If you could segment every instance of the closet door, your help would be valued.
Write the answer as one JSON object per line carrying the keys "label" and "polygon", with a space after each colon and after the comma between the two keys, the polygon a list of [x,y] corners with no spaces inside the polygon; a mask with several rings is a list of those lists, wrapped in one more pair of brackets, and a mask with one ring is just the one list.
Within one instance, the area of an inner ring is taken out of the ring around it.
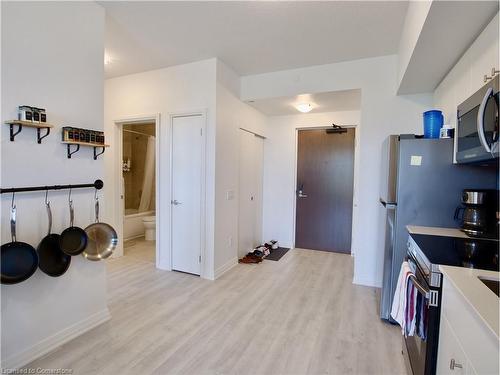
{"label": "closet door", "polygon": [[240,130],[240,147],[239,170],[239,223],[238,256],[240,258],[262,242],[262,203],[263,149],[263,139],[253,134],[246,131]]}

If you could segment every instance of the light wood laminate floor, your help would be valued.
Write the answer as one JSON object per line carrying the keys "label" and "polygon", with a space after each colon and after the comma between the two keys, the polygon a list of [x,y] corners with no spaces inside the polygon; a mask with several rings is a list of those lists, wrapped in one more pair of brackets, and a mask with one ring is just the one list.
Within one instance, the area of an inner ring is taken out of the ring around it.
{"label": "light wood laminate floor", "polygon": [[58,368],[72,368],[75,374],[344,374],[405,374],[399,328],[381,322],[378,317],[377,289],[352,285],[353,260],[349,255],[297,249],[292,249],[279,262],[265,261],[258,265],[239,264],[215,281],[208,281],[188,274],[156,270],[150,259],[126,256],[108,261],[109,308],[113,317],[110,321],[75,339],[43,358],[32,363],[29,367]]}
{"label": "light wood laminate floor", "polygon": [[144,261],[148,262],[155,263],[155,257],[156,245],[155,241],[146,241],[144,237],[140,237],[135,239],[124,241],[124,255],[127,257],[131,257],[139,261]]}

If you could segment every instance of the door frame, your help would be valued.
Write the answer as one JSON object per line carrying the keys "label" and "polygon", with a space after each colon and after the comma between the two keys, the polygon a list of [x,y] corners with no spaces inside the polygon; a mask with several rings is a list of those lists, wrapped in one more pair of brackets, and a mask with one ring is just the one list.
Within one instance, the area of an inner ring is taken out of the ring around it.
{"label": "door frame", "polygon": [[[160,150],[159,144],[161,137],[161,120],[160,113],[146,115],[139,115],[121,118],[114,120],[114,125],[116,145],[114,169],[115,173],[115,179],[118,183],[114,185],[115,199],[115,221],[119,238],[118,247],[116,253],[115,257],[123,256],[123,249],[124,235],[123,231],[124,223],[124,202],[121,197],[124,194],[122,181],[123,175],[122,167],[123,159],[123,125],[151,122],[155,122],[155,203],[156,229],[161,228],[162,218],[161,210],[158,209],[161,203],[160,184],[161,158],[158,157]],[[164,254],[162,250],[163,239],[160,230],[156,230],[155,263],[156,268],[164,269],[161,265]]]}
{"label": "door frame", "polygon": [[[177,112],[169,113],[169,183],[169,197],[168,202],[173,201],[173,124],[174,118],[185,117],[201,117],[202,131],[201,154],[206,162],[201,162],[200,181],[201,181],[200,192],[200,215],[201,219],[200,242],[200,278],[209,278],[205,271],[206,259],[206,174],[207,124],[207,110],[194,110],[196,111]],[[173,270],[173,236],[172,238],[173,215],[172,204],[168,204],[168,213],[170,220],[170,225],[168,226],[169,246],[169,257],[168,264],[169,270]]]}
{"label": "door frame", "polygon": [[[355,232],[355,228],[354,224],[357,220],[357,206],[359,170],[358,164],[359,156],[359,138],[357,134],[359,127],[358,123],[353,125],[341,126],[344,128],[354,129],[354,163],[353,170],[354,174],[353,181],[353,193],[351,229],[351,244],[350,255],[355,256],[354,246]],[[299,131],[308,130],[325,130],[331,128],[331,125],[326,126],[296,127],[295,130],[294,170],[293,179],[294,192],[293,207],[293,226],[292,230],[293,238],[292,247],[295,248],[296,234],[296,212],[297,198],[296,194],[297,182],[298,148],[298,137]]]}

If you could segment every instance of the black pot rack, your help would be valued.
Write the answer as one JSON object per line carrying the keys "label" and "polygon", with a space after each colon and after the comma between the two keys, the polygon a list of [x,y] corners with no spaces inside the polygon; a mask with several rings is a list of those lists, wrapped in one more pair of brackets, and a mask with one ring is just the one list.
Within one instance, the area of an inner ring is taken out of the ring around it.
{"label": "black pot rack", "polygon": [[46,186],[19,187],[17,188],[4,188],[0,189],[1,194],[9,193],[26,192],[37,191],[60,190],[70,189],[89,188],[94,188],[98,190],[102,189],[104,184],[102,180],[99,179],[94,182],[95,183],[83,184],[54,185]]}

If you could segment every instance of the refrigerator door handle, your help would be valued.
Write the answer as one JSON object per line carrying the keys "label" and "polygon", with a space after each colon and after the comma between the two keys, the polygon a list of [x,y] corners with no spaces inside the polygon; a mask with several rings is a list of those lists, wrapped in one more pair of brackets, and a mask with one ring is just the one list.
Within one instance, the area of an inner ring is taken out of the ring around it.
{"label": "refrigerator door handle", "polygon": [[[393,209],[386,209],[385,228],[385,239],[384,258],[383,281],[383,285],[381,297],[380,314],[381,318],[392,321],[390,314],[392,303],[392,298],[394,290],[392,280],[394,271],[393,268],[395,251],[394,247],[395,241],[395,228],[396,214],[395,205],[393,205]],[[381,203],[386,203],[385,207],[390,208],[389,204],[381,200]],[[399,265],[397,270],[399,273]]]}

